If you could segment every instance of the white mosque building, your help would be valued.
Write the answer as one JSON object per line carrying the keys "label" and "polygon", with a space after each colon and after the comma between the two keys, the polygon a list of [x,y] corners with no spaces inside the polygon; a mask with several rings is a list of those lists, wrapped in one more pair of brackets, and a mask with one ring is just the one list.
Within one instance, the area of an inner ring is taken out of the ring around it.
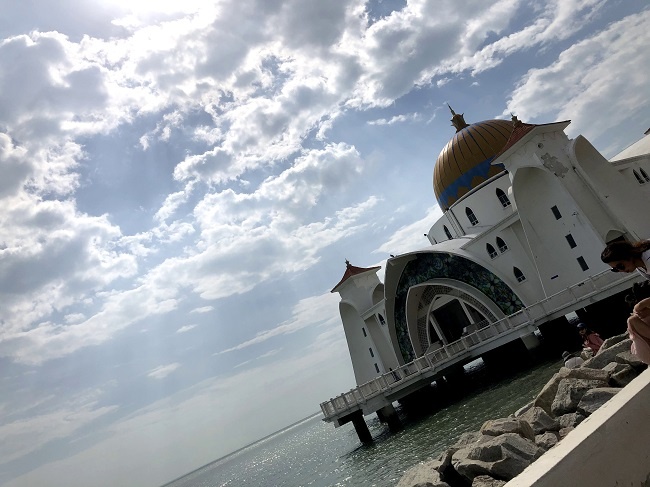
{"label": "white mosque building", "polygon": [[523,123],[513,116],[512,120],[488,120],[468,125],[463,116],[452,111],[455,134],[438,156],[433,173],[433,189],[443,214],[426,233],[431,245],[423,249],[392,257],[386,262],[385,282],[381,283],[376,273],[381,267],[361,268],[348,263],[344,276],[332,291],[341,294],[340,311],[357,385],[367,383],[431,352],[444,347],[475,331],[490,325],[522,309],[543,301],[609,269],[598,257],[606,244],[617,239],[637,240],[650,237],[650,135],[646,136],[608,161],[582,135],[570,140],[564,131],[571,121],[535,125]]}

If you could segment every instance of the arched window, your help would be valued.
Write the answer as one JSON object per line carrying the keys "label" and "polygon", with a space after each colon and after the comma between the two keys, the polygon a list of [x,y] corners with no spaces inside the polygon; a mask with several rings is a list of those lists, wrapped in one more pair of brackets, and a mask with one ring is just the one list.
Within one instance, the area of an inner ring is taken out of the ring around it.
{"label": "arched window", "polygon": [[511,205],[511,203],[508,197],[505,193],[504,191],[497,187],[496,192],[497,198],[498,198],[504,208],[505,208]]}
{"label": "arched window", "polygon": [[487,253],[488,253],[491,259],[497,258],[498,254],[494,247],[489,243],[487,243],[486,246]]}
{"label": "arched window", "polygon": [[468,218],[471,225],[477,225],[479,222],[471,208],[467,207],[466,208],[466,214]]}
{"label": "arched window", "polygon": [[633,173],[636,179],[639,184],[645,184],[645,180],[638,174],[636,170],[633,170]]}
{"label": "arched window", "polygon": [[502,253],[508,250],[508,247],[504,240],[499,237],[496,238],[496,243],[499,250]]}
{"label": "arched window", "polygon": [[513,271],[514,275],[518,282],[522,282],[526,280],[526,278],[522,271],[516,267],[513,267]]}
{"label": "arched window", "polygon": [[446,235],[448,238],[448,239],[452,239],[453,238],[451,233],[447,227],[445,226],[447,225],[443,225],[444,230]]}
{"label": "arched window", "polygon": [[646,182],[650,182],[650,178],[646,172],[645,173],[644,169],[640,168],[641,175],[642,175]]}

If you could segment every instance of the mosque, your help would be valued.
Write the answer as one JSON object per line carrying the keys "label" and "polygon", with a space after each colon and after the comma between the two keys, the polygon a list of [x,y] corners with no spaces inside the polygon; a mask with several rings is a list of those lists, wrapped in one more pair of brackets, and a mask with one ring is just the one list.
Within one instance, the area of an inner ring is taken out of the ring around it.
{"label": "mosque", "polygon": [[[564,131],[571,121],[537,124],[522,123],[514,115],[511,120],[488,120],[467,125],[463,115],[451,111],[456,132],[437,157],[433,172],[433,192],[444,215],[425,233],[431,246],[387,259],[384,283],[376,276],[380,267],[361,268],[348,263],[342,279],[331,291],[341,294],[339,307],[357,384],[361,387],[423,357],[447,348],[465,337],[540,303],[547,303],[555,296],[571,294],[598,277],[620,279],[598,257],[607,243],[620,239],[637,240],[650,237],[650,221],[646,209],[650,207],[650,130],[640,140],[607,161],[583,135],[571,140]],[[618,296],[634,282],[629,280],[608,292],[592,291],[587,302],[574,299],[575,306],[562,308],[562,313],[574,311],[595,323],[610,307],[602,303]],[[541,313],[534,331],[551,337],[558,326],[557,315],[546,309]],[[526,337],[521,332],[516,338],[524,341],[534,338],[528,327]],[[336,417],[324,402],[326,417]]]}

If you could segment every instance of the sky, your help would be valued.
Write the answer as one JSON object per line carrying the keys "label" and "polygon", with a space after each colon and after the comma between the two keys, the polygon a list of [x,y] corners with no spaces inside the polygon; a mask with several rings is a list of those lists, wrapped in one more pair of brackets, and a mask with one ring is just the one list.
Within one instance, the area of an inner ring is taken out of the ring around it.
{"label": "sky", "polygon": [[569,119],[568,136],[584,135],[608,158],[640,138],[649,127],[650,9],[645,0],[492,0],[282,0],[4,0],[0,26],[0,433],[0,484],[12,487],[158,486],[319,410],[319,403],[356,385],[334,294],[329,292],[343,276],[346,258],[359,267],[384,266],[387,256],[428,246],[425,235],[440,214],[431,185],[436,155],[453,135],[447,102],[470,123],[515,115],[526,123],[544,123]]}

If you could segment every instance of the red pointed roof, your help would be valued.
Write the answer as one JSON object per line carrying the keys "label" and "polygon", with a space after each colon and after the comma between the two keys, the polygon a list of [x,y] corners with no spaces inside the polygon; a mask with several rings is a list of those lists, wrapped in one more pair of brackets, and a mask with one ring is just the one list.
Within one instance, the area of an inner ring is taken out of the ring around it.
{"label": "red pointed roof", "polygon": [[347,280],[353,276],[361,274],[370,271],[375,271],[381,268],[381,266],[377,266],[369,268],[362,268],[351,265],[347,259],[346,262],[346,270],[342,278],[339,282],[331,291],[331,293],[336,292],[337,288],[343,284]]}
{"label": "red pointed roof", "polygon": [[493,159],[495,161],[515,144],[536,127],[538,126],[534,124],[523,123],[513,116],[513,130],[508,140],[500,152],[495,155]]}

